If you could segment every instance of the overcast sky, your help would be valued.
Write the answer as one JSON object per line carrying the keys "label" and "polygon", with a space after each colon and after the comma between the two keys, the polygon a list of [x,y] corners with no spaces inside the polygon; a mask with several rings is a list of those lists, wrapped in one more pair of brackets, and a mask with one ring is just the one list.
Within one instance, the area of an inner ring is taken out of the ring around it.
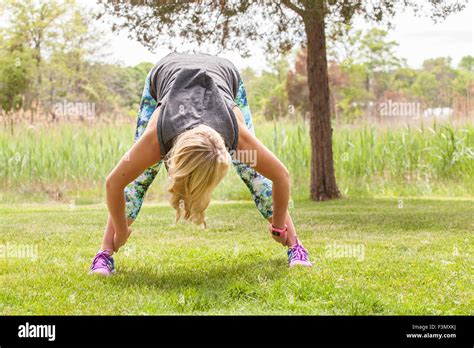
{"label": "overcast sky", "polygon": [[[410,67],[419,68],[424,59],[445,56],[453,57],[453,61],[456,65],[461,57],[467,55],[474,55],[474,43],[473,39],[474,25],[474,8],[473,1],[469,1],[468,5],[464,11],[450,16],[444,22],[435,24],[428,18],[419,18],[408,12],[398,14],[393,21],[395,26],[390,32],[390,39],[397,41],[399,45],[397,53],[400,57],[406,58]],[[120,62],[126,65],[134,65],[144,61],[155,62],[170,52],[166,47],[158,47],[155,52],[151,52],[136,41],[127,38],[125,34],[116,34],[111,32],[106,24],[100,26],[106,31],[109,38],[110,47],[108,50],[110,54],[107,60],[111,62]],[[232,60],[239,69],[250,66],[259,71],[266,68],[265,58],[262,52],[256,49],[256,53],[251,57],[244,60],[237,51],[221,55]],[[356,21],[355,28],[370,28],[367,24],[362,21]],[[86,0],[79,0],[80,4]]]}

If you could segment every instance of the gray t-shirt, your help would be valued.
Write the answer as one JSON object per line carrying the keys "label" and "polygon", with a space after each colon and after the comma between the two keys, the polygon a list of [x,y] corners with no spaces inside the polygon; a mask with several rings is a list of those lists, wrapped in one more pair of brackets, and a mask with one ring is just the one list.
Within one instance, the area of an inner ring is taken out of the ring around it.
{"label": "gray t-shirt", "polygon": [[240,80],[240,76],[235,66],[227,59],[207,54],[194,54],[170,53],[156,64],[152,70],[150,92],[160,107],[157,130],[161,151],[163,157],[170,151],[177,136],[186,131],[199,125],[204,124],[216,130],[223,138],[228,150],[236,150],[238,139],[238,127],[236,117],[232,109],[236,104],[234,100],[238,91]]}

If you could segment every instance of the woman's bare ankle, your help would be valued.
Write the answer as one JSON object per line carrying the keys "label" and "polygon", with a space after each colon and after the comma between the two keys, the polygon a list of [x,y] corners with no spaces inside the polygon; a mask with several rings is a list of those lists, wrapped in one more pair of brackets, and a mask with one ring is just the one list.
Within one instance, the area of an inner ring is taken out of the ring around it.
{"label": "woman's bare ankle", "polygon": [[287,247],[292,248],[296,243],[297,245],[297,240],[296,235],[288,234],[288,236],[286,246],[289,246]]}
{"label": "woman's bare ankle", "polygon": [[114,252],[113,248],[108,246],[101,246],[100,251],[99,249],[100,253],[102,251],[108,251],[106,252],[110,255],[108,256],[112,256]]}

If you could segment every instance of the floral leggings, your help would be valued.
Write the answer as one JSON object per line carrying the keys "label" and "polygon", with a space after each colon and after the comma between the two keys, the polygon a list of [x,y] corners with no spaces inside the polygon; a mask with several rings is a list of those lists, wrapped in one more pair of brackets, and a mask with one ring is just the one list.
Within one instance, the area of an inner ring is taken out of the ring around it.
{"label": "floral leggings", "polygon": [[[266,219],[272,216],[273,212],[272,207],[272,182],[257,172],[252,167],[233,159],[233,165],[237,173],[249,189],[252,195],[254,201],[259,211]],[[137,178],[125,188],[126,210],[127,215],[132,221],[136,219],[142,205],[145,194],[147,190],[153,181],[162,165],[163,160],[147,169]],[[151,117],[156,108],[157,103],[150,93],[150,72],[146,80],[141,101],[134,140],[135,143],[144,132]],[[246,96],[246,92],[242,81],[240,81],[239,88],[235,101],[243,114],[245,121],[247,127],[252,134],[255,134],[250,110]]]}

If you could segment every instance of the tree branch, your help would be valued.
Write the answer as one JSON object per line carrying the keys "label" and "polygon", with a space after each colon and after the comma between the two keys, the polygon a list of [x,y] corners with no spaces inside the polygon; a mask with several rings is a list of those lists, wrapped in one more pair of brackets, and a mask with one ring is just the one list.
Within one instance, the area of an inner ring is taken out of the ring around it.
{"label": "tree branch", "polygon": [[282,3],[289,8],[295,12],[302,17],[304,16],[304,10],[300,8],[294,4],[289,0],[281,0]]}

